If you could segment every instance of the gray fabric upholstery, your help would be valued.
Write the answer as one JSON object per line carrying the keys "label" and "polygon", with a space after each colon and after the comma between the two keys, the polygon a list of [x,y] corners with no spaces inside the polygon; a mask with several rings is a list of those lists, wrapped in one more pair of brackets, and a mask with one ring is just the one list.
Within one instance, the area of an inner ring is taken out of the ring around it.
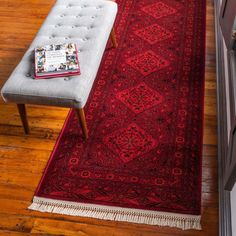
{"label": "gray fabric upholstery", "polygon": [[[26,104],[37,104],[70,107],[81,108],[85,105],[99,67],[117,12],[117,4],[111,1],[101,0],[58,0],[52,9],[28,50],[3,87],[1,92],[3,97],[6,102],[10,102]],[[36,80],[32,78],[34,63],[34,48],[40,46],[55,43],[63,43],[65,42],[76,42],[79,53],[79,58],[81,71],[81,75],[77,76],[46,79],[40,79]]]}

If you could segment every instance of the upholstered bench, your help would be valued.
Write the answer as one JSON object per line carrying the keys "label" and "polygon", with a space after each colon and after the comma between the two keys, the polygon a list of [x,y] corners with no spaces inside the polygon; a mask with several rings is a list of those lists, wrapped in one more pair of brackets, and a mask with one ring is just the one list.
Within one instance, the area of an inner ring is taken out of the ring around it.
{"label": "upholstered bench", "polygon": [[[109,36],[110,35],[114,47],[116,47],[116,41],[113,26],[117,12],[117,5],[115,2],[106,0],[58,0],[53,7],[38,33],[27,51],[20,62],[11,75],[1,90],[2,97],[7,102],[12,102],[17,104],[25,132],[29,133],[29,128],[26,113],[25,104],[33,104],[59,106],[73,108],[77,111],[84,136],[87,138],[88,134],[84,111],[84,107],[88,98],[100,64]],[[32,77],[34,65],[34,48],[40,46],[67,42],[73,42],[77,45],[79,56],[81,75],[77,76],[46,79],[41,79],[37,80]]]}

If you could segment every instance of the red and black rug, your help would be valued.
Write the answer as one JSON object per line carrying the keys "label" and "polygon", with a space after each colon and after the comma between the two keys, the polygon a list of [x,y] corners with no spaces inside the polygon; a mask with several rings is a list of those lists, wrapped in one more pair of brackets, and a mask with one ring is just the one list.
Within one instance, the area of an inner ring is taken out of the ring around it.
{"label": "red and black rug", "polygon": [[118,0],[119,11],[116,23],[116,29],[119,45],[117,49],[107,49],[90,97],[85,108],[89,131],[89,139],[85,141],[79,127],[77,118],[73,111],[69,114],[36,193],[30,209],[65,214],[150,224],[174,226],[184,229],[194,228],[200,230],[201,186],[201,168],[204,84],[205,18],[206,0]]}

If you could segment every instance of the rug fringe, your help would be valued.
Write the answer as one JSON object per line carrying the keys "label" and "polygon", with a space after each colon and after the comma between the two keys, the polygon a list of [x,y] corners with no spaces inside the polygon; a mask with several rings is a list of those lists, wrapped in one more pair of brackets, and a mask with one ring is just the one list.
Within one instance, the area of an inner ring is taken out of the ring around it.
{"label": "rug fringe", "polygon": [[27,208],[29,209],[44,212],[56,213],[61,214],[77,216],[89,217],[107,220],[124,221],[136,223],[140,223],[153,225],[175,227],[180,228],[184,230],[191,229],[201,230],[201,226],[200,222],[201,216],[197,215],[177,214],[176,213],[160,212],[145,210],[134,209],[109,206],[104,206],[92,204],[79,203],[75,202],[57,200],[45,198],[37,197],[33,197],[33,203]]}

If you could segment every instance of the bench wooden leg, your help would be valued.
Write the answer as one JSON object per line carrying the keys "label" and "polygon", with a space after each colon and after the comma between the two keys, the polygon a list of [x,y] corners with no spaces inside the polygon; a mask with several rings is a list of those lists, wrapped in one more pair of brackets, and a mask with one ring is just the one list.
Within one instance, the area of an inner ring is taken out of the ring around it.
{"label": "bench wooden leg", "polygon": [[81,108],[79,109],[75,109],[79,119],[82,130],[85,138],[87,139],[88,137],[88,131],[86,121],[84,110],[85,109]]}
{"label": "bench wooden leg", "polygon": [[29,128],[27,116],[25,105],[26,104],[17,104],[18,111],[20,115],[21,120],[23,125],[24,130],[26,134],[29,134]]}
{"label": "bench wooden leg", "polygon": [[114,27],[113,27],[110,34],[110,37],[114,48],[117,48],[118,44],[117,43],[115,32],[115,31]]}

